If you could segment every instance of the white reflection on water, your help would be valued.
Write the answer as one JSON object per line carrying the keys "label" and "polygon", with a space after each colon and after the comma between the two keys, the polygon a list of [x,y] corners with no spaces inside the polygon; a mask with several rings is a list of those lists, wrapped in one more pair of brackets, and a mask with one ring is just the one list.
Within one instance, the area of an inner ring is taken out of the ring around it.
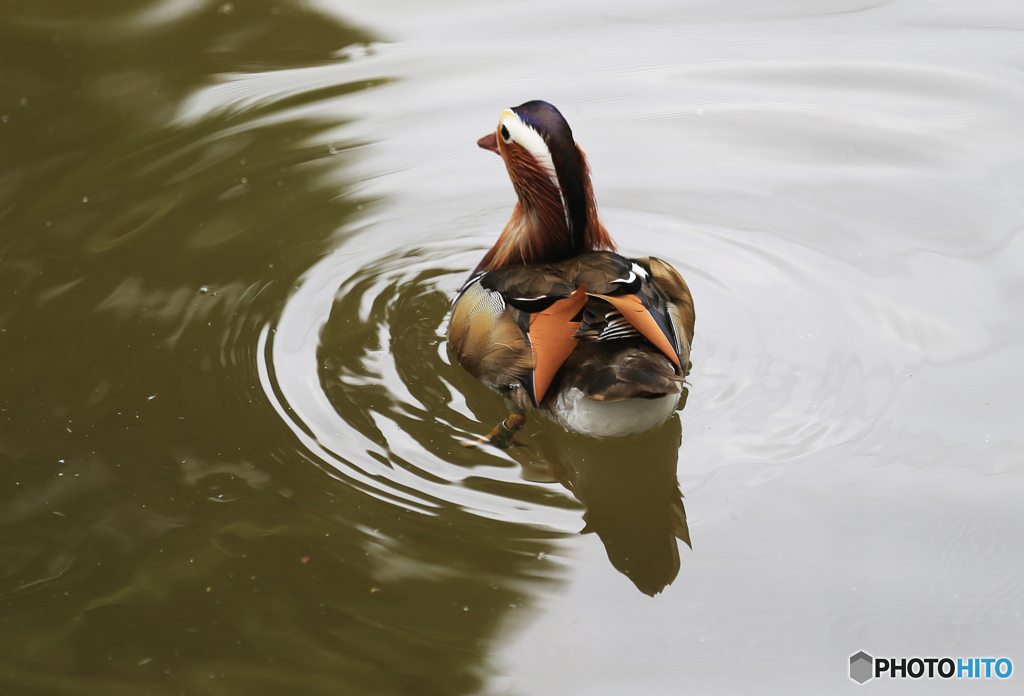
{"label": "white reflection on water", "polygon": [[[358,62],[312,69],[325,83],[394,77],[395,82],[344,99],[361,118],[330,135],[362,143],[358,195],[383,200],[330,258],[312,269],[281,320],[292,330],[275,367],[284,380],[315,380],[312,351],[336,290],[353,270],[376,263],[391,249],[428,248],[425,264],[468,269],[501,228],[514,199],[500,162],[474,146],[503,108],[533,98],[549,99],[565,112],[594,169],[595,189],[607,225],[627,253],[657,253],[682,270],[695,294],[697,327],[678,474],[687,501],[694,551],[683,550],[679,579],[654,601],[640,594],[611,567],[594,536],[572,538],[564,548],[572,579],[525,623],[518,619],[494,663],[493,693],[730,693],[746,685],[760,692],[817,693],[845,685],[847,657],[858,650],[891,655],[1013,655],[1020,645],[1024,465],[1021,433],[1024,341],[1020,278],[1024,249],[1018,233],[1024,216],[1024,107],[1019,50],[1024,8],[1012,2],[962,3],[609,3],[583,11],[577,2],[422,5],[396,2],[337,9],[395,38]],[[326,400],[314,405],[318,384],[307,381],[295,406],[320,443],[348,439]],[[456,502],[492,514],[572,529],[571,511],[507,508],[468,490]],[[283,76],[259,75],[215,87],[209,103],[222,103],[226,94],[289,89]],[[423,452],[393,426],[387,443],[411,460]],[[402,483],[439,497],[457,494],[408,477]],[[427,470],[450,475],[442,463],[421,457]],[[382,377],[397,394],[401,379]],[[456,275],[437,286],[452,291]]]}

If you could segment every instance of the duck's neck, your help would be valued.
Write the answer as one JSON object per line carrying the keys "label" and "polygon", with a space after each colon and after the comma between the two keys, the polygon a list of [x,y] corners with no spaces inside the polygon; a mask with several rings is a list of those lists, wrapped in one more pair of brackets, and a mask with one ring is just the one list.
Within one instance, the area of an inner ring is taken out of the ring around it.
{"label": "duck's neck", "polygon": [[553,177],[533,160],[506,161],[510,176],[518,196],[518,201],[510,219],[496,243],[480,262],[475,272],[492,270],[506,266],[559,262],[590,251],[615,249],[614,243],[598,219],[588,168],[582,151],[576,148],[573,166]]}

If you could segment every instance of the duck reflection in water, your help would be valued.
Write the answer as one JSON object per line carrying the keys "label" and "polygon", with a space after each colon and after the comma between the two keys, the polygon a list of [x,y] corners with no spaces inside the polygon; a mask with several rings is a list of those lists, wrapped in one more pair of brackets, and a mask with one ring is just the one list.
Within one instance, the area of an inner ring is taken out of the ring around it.
{"label": "duck reflection in water", "polygon": [[614,567],[629,578],[640,591],[650,596],[657,594],[674,581],[681,566],[677,539],[691,545],[683,499],[675,476],[681,439],[681,424],[675,416],[662,427],[638,437],[597,440],[545,427],[539,435],[537,445],[513,447],[507,451],[522,465],[525,478],[540,482],[558,482],[572,493],[585,508],[583,534],[595,533],[601,540]]}

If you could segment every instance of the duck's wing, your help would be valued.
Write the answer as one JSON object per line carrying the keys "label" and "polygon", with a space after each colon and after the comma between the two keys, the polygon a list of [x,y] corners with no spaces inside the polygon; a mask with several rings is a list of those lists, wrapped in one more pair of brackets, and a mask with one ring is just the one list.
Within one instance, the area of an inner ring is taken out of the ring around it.
{"label": "duck's wing", "polygon": [[679,358],[684,371],[688,371],[689,356],[694,334],[695,316],[694,304],[688,286],[680,274],[670,265],[664,261],[655,257],[649,257],[634,260],[649,272],[651,284],[665,300],[665,307],[678,340]]}
{"label": "duck's wing", "polygon": [[587,300],[586,288],[572,287],[557,276],[548,275],[543,268],[533,267],[533,273],[522,273],[526,267],[518,267],[507,273],[495,272],[481,274],[471,279],[456,298],[449,327],[449,344],[457,360],[469,373],[525,410],[535,407],[542,401],[556,373],[577,344],[573,336],[581,322],[577,318]]}
{"label": "duck's wing", "polygon": [[575,282],[587,285],[589,294],[607,304],[593,303],[596,321],[586,321],[578,337],[584,340],[608,340],[625,337],[630,332],[623,322],[655,346],[673,363],[680,374],[685,372],[689,357],[689,347],[693,332],[693,304],[687,287],[680,275],[668,264],[656,258],[628,259],[610,252],[598,252],[578,258],[571,277]]}
{"label": "duck's wing", "polygon": [[484,274],[479,274],[468,281],[454,301],[448,328],[449,347],[457,361],[474,377],[495,391],[506,396],[522,408],[529,408],[531,399],[523,392],[524,383],[533,368],[532,349],[527,335],[528,315],[524,324],[522,313],[509,306],[502,293],[485,288],[479,283]]}

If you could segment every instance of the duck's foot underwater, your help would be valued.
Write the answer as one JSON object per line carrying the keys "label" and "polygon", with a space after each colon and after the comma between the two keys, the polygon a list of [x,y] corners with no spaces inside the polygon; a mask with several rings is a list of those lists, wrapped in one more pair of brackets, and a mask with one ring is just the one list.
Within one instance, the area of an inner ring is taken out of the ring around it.
{"label": "duck's foot underwater", "polygon": [[521,446],[521,443],[515,441],[514,434],[522,428],[526,421],[526,415],[520,412],[510,414],[508,418],[497,425],[488,435],[473,442],[462,443],[466,447],[475,447],[481,444],[488,444],[503,449],[508,449],[514,446]]}

